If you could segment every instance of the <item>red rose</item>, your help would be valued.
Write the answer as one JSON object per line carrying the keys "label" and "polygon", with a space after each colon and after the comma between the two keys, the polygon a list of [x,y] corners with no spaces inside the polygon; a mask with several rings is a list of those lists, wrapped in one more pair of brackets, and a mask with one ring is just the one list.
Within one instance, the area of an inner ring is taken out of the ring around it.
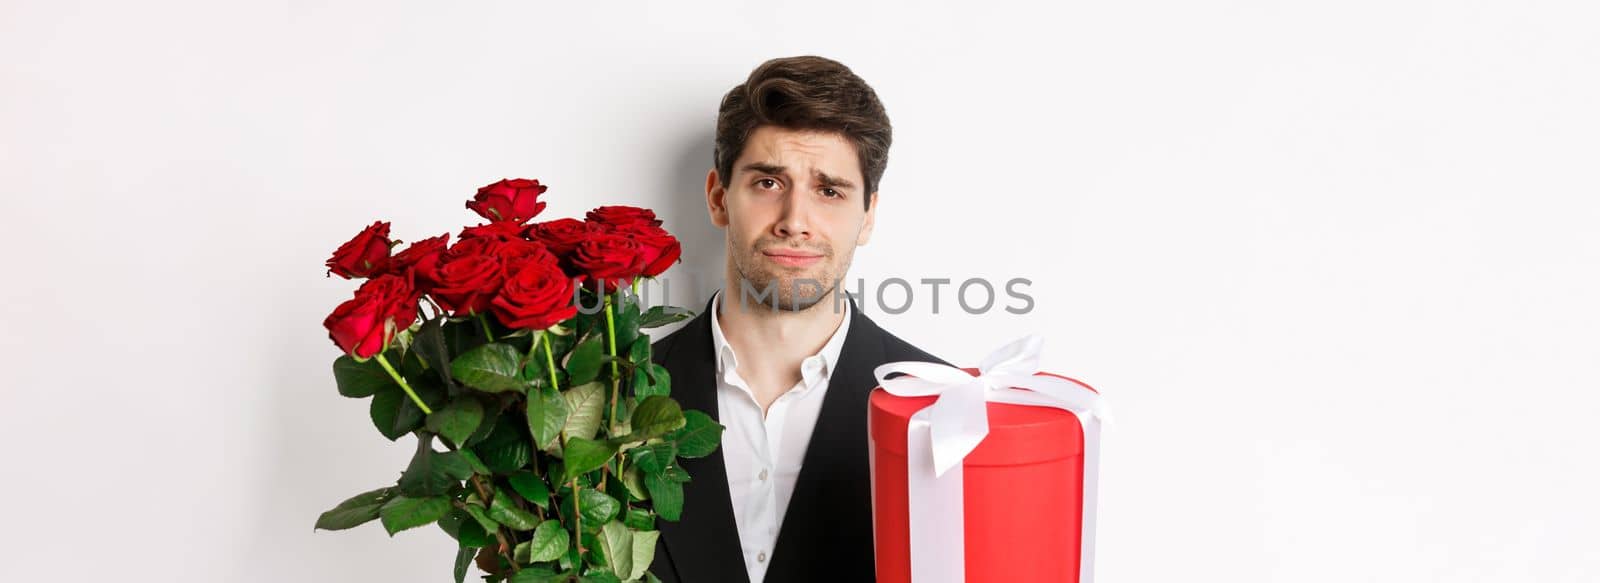
{"label": "red rose", "polygon": [[485,249],[489,254],[499,258],[501,266],[508,277],[521,270],[523,265],[530,261],[558,266],[560,262],[545,248],[543,243],[538,243],[524,239],[513,239],[509,241],[497,241]]}
{"label": "red rose", "polygon": [[615,227],[630,224],[645,224],[659,227],[662,223],[651,210],[637,207],[618,205],[597,207],[586,214],[587,220],[610,227]]}
{"label": "red rose", "polygon": [[431,292],[441,308],[448,310],[457,317],[484,312],[490,301],[498,292],[504,280],[501,263],[497,257],[487,254],[474,254],[448,260],[438,268],[438,282]]}
{"label": "red rose", "polygon": [[519,178],[504,180],[480,188],[472,201],[466,203],[466,207],[493,222],[509,222],[520,225],[538,214],[545,208],[546,204],[537,200],[538,196],[546,191],[547,187],[537,181]]}
{"label": "red rose", "polygon": [[388,237],[390,224],[383,221],[377,221],[350,240],[339,247],[327,261],[328,273],[335,274],[347,279],[369,277],[383,272],[387,269],[392,243]]}
{"label": "red rose", "polygon": [[581,221],[569,218],[563,218],[539,223],[528,226],[526,234],[528,238],[542,242],[555,256],[562,257],[569,255],[578,244],[592,233],[600,232],[604,229],[600,224]]}
{"label": "red rose", "polygon": [[546,256],[550,255],[542,243],[519,238],[508,240],[498,240],[493,242],[485,247],[486,252],[502,257]]}
{"label": "red rose", "polygon": [[491,302],[491,309],[503,324],[514,329],[543,330],[577,314],[577,307],[573,302],[574,284],[555,263],[532,261],[524,264],[522,268],[506,281],[501,291]]}
{"label": "red rose", "polygon": [[428,293],[437,282],[437,270],[440,258],[446,249],[449,233],[415,242],[405,249],[390,258],[389,267],[390,273],[405,276],[423,293]]}
{"label": "red rose", "polygon": [[595,233],[586,238],[580,243],[571,256],[571,261],[574,268],[591,279],[604,283],[604,293],[612,293],[622,284],[630,283],[632,279],[640,275],[645,257],[639,243],[626,236],[608,233]]}
{"label": "red rose", "polygon": [[418,313],[418,294],[407,279],[396,274],[384,274],[368,280],[357,289],[353,298],[342,303],[326,318],[323,324],[329,331],[330,339],[346,353],[361,359],[370,358],[386,349],[397,332],[410,327]]}
{"label": "red rose", "polygon": [[522,239],[523,226],[507,221],[505,222],[496,222],[464,228],[459,237],[460,239],[483,238],[501,240]]}
{"label": "red rose", "polygon": [[612,232],[632,239],[640,244],[644,265],[641,275],[654,277],[662,273],[678,260],[681,254],[681,247],[679,241],[665,230],[659,227],[642,224],[626,224],[615,228]]}
{"label": "red rose", "polygon": [[446,250],[441,258],[441,263],[448,263],[457,259],[471,256],[491,254],[491,249],[499,240],[488,237],[473,237],[460,239]]}

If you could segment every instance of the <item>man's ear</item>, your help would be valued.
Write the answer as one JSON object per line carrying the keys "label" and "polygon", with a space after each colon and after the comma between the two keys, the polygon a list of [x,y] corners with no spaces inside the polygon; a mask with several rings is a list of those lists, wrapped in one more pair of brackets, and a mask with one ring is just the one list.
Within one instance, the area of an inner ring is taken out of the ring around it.
{"label": "man's ear", "polygon": [[718,227],[727,227],[729,223],[725,197],[726,193],[721,183],[717,170],[714,168],[709,171],[706,181],[706,201],[711,222]]}
{"label": "man's ear", "polygon": [[869,241],[875,221],[875,211],[879,198],[878,194],[875,190],[870,196],[869,203],[857,241],[857,246],[864,246]]}

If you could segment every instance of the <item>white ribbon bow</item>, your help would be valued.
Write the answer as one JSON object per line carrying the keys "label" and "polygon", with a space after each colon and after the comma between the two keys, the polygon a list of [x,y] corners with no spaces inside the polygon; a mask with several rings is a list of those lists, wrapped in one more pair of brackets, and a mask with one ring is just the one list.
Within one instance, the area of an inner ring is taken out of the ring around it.
{"label": "white ribbon bow", "polygon": [[[1084,496],[1080,583],[1092,583],[1100,430],[1102,423],[1109,421],[1109,411],[1099,395],[1082,384],[1056,377],[1036,376],[1042,339],[1031,334],[995,350],[981,362],[977,377],[955,367],[936,363],[907,361],[889,362],[873,370],[879,383],[888,393],[903,397],[939,396],[935,402],[912,415],[908,428],[907,445],[912,583],[964,582],[965,560],[962,460],[989,434],[987,402],[1049,407],[1070,411],[1078,417],[1084,431]],[[891,379],[886,377],[897,372],[909,375]]]}

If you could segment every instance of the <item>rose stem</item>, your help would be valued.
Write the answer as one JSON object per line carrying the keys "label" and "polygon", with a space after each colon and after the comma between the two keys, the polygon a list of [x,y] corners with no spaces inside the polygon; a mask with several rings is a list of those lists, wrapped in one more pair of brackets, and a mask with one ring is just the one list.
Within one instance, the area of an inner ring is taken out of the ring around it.
{"label": "rose stem", "polygon": [[[616,412],[620,374],[618,365],[615,359],[617,355],[617,349],[615,337],[614,312],[614,303],[610,295],[606,296],[606,312],[607,336],[609,352],[613,359],[610,363],[612,372],[612,389],[610,415],[612,424],[616,424]],[[619,289],[619,298],[621,293]],[[608,435],[610,430],[608,426]]]}
{"label": "rose stem", "polygon": [[406,381],[390,364],[381,352],[375,355],[380,364],[405,392],[425,414],[432,414],[431,410],[420,398],[413,390]]}
{"label": "rose stem", "polygon": [[[611,434],[616,423],[616,409],[618,405],[620,376],[619,367],[615,359],[617,355],[617,349],[615,337],[614,312],[614,303],[609,293],[606,297],[606,307],[607,337],[610,354],[613,358],[611,362],[612,376],[611,381],[612,387],[610,409],[610,424],[607,429],[607,436],[616,437]],[[605,490],[607,478],[609,471],[609,464],[603,467],[600,486],[601,492]],[[622,293],[619,288],[618,294],[619,298]]]}
{"label": "rose stem", "polygon": [[479,320],[482,325],[484,331],[489,342],[496,342],[489,327],[486,314],[478,314]]}
{"label": "rose stem", "polygon": [[584,549],[581,543],[581,495],[579,495],[578,482],[575,476],[571,482],[571,488],[573,493],[575,530],[577,534],[575,542],[578,550],[580,562],[581,562]]}
{"label": "rose stem", "polygon": [[552,387],[559,392],[559,385],[552,352],[552,342],[548,336],[545,336],[544,349],[547,362],[547,366],[551,379]]}

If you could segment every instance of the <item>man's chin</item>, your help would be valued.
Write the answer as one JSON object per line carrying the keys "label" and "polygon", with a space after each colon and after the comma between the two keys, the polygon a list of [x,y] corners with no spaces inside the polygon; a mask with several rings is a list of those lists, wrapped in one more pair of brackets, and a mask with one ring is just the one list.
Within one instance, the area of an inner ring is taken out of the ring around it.
{"label": "man's chin", "polygon": [[[804,311],[812,308],[829,298],[829,288],[826,281],[821,277],[810,278],[804,277],[776,277],[765,282],[748,282],[750,289],[745,292],[748,304],[772,311]],[[769,288],[771,292],[763,295]],[[778,307],[773,309],[774,301]]]}

